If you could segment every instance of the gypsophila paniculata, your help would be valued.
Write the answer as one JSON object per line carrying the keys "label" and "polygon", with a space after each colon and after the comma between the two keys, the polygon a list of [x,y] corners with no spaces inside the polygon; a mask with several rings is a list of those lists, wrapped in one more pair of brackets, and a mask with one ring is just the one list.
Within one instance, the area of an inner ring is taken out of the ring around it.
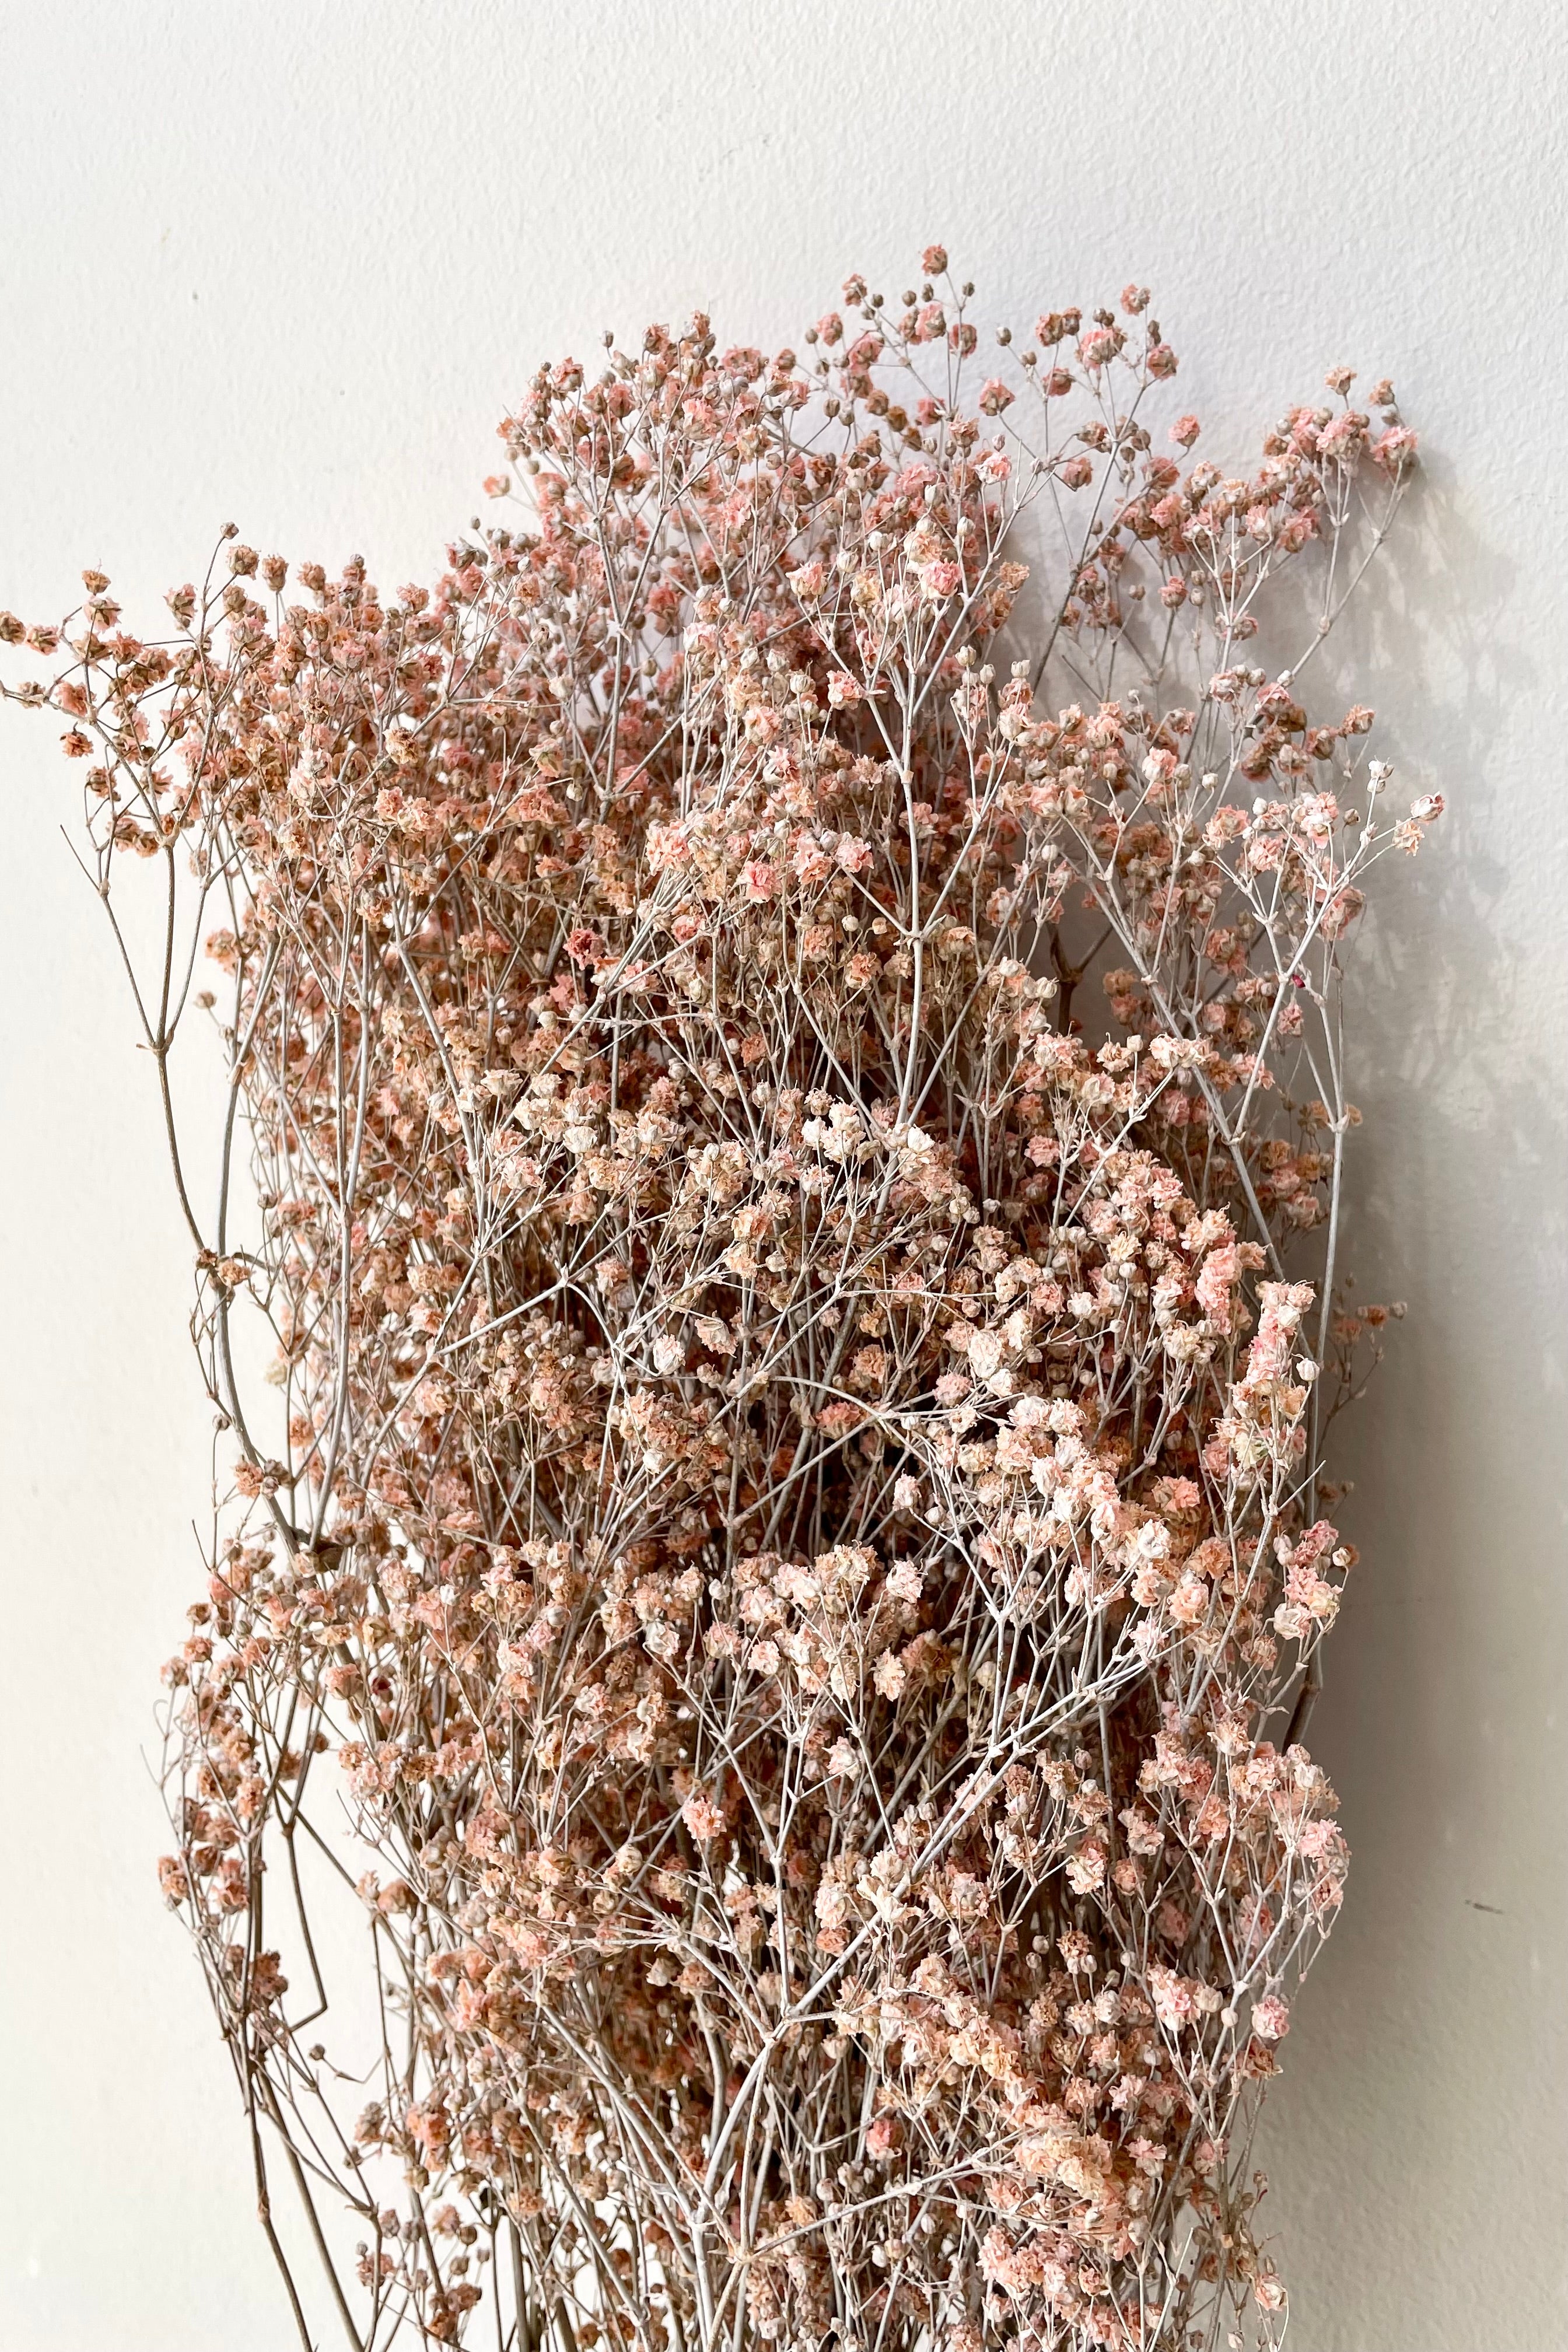
{"label": "gypsophila paniculata", "polygon": [[[1177,362],[1136,287],[1114,311],[1057,310],[982,362],[970,298],[931,247],[922,285],[890,303],[855,278],[795,352],[720,348],[706,320],[540,372],[505,425],[496,522],[459,537],[433,591],[260,557],[229,534],[206,581],[172,593],[173,635],[132,635],[101,573],[60,630],[0,625],[60,667],[9,693],[64,715],[86,786],[87,856],[112,917],[127,856],[163,877],[168,948],[137,985],[197,1263],[196,1343],[221,1424],[210,1580],[168,1674],[166,1897],[193,1928],[254,2132],[264,2213],[308,2344],[307,2297],[266,2184],[288,2175],[313,2217],[349,2340],[605,2352],[982,2352],[1156,2351],[1276,2340],[1285,2296],[1258,2235],[1250,2137],[1300,1978],[1340,1906],[1347,1850],[1302,1731],[1352,1550],[1329,1518],[1322,1439],[1394,1310],[1348,1307],[1336,1255],[1347,1135],[1340,962],[1384,853],[1415,848],[1441,803],[1394,807],[1366,709],[1312,708],[1310,659],[1392,517],[1415,453],[1386,383],[1356,408],[1348,369],[1269,431],[1254,471],[1225,477],[1167,389]],[[216,1023],[237,1105],[216,1203],[187,1197],[170,1049],[201,1010]],[[378,2020],[370,2070],[325,2048],[342,2010]],[[272,1388],[237,1376],[237,1325],[261,1319]],[[362,1940],[310,1937],[312,1904],[363,1907]]]}

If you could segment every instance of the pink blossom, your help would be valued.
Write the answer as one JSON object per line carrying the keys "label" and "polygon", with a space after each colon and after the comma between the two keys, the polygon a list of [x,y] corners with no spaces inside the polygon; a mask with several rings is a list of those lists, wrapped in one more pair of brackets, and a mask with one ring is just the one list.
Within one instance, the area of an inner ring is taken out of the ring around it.
{"label": "pink blossom", "polygon": [[1251,2014],[1253,2032],[1267,2042],[1278,2042],[1288,2033],[1289,2026],[1289,2007],[1285,2000],[1275,1995],[1268,1995],[1254,2003]]}
{"label": "pink blossom", "polygon": [[[172,1829],[161,1885],[193,1935],[247,2094],[315,2176],[318,2123],[356,2149],[353,2327],[455,2344],[489,2273],[467,2250],[504,2205],[527,2305],[645,2352],[736,2326],[763,2346],[925,2333],[957,2352],[992,2335],[1071,2351],[1216,2339],[1248,2290],[1283,2307],[1256,2240],[1247,2143],[1295,1986],[1342,1903],[1349,1853],[1303,1729],[1353,1549],[1315,1509],[1333,1402],[1358,1393],[1397,1312],[1329,1294],[1349,1244],[1354,1026],[1339,972],[1385,851],[1423,846],[1442,796],[1393,816],[1365,705],[1324,704],[1279,616],[1354,583],[1346,516],[1384,539],[1415,451],[1385,383],[1355,412],[1348,371],[1268,427],[1254,465],[1197,463],[1147,291],[1045,313],[1014,374],[985,376],[972,296],[932,247],[915,286],[885,300],[857,274],[793,349],[724,342],[703,315],[534,373],[500,434],[526,526],[462,533],[437,579],[384,594],[357,559],[335,577],[239,542],[141,639],[96,570],[68,622],[0,626],[55,674],[4,691],[68,728],[89,870],[127,894],[177,851],[224,904],[187,941],[260,1178],[197,1243],[195,1328],[230,1439],[195,1599],[165,1667]],[[258,1934],[280,1842],[296,1825],[349,1843],[370,1925],[354,2004],[388,2020],[380,2104],[338,2106],[365,2053],[337,2053]],[[752,2116],[773,2137],[755,2213],[734,2202]],[[646,2253],[657,2308],[604,2301],[631,2245]],[[1072,402],[1040,477],[1032,400]],[[910,2224],[922,2179],[946,2198],[936,2239]],[[1041,518],[1034,606],[1016,541]],[[261,1359],[226,1326],[264,1318]]]}

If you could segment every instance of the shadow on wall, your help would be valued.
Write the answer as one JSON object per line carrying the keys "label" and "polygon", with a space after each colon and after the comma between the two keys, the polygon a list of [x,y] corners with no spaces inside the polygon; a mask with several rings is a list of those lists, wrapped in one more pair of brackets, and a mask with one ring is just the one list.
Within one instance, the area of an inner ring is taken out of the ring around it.
{"label": "shadow on wall", "polygon": [[[1530,2145],[1528,2118],[1543,2116],[1541,2084],[1563,2067],[1545,2045],[1562,2016],[1568,1889],[1539,1864],[1537,1839],[1564,1798],[1554,1686],[1564,1645],[1560,1470],[1567,1455],[1562,1301],[1568,1294],[1563,1087],[1542,1045],[1540,993],[1562,968],[1555,942],[1517,931],[1521,862],[1561,854],[1561,844],[1531,841],[1510,783],[1540,754],[1522,731],[1549,687],[1511,643],[1522,583],[1516,564],[1479,530],[1439,458],[1426,468],[1390,549],[1364,586],[1355,626],[1323,650],[1331,679],[1378,708],[1377,750],[1394,762],[1394,798],[1441,788],[1450,813],[1418,861],[1376,895],[1348,987],[1352,1092],[1368,1114],[1349,1173],[1347,1266],[1361,1276],[1355,1297],[1405,1297],[1410,1309],[1365,1400],[1336,1433],[1334,1470],[1356,1481],[1339,1515],[1363,1554],[1327,1661],[1310,1744],[1339,1788],[1353,1860],[1344,1916],[1305,1993],[1260,2137],[1283,2270],[1293,2289],[1293,2352],[1496,2352],[1497,2311],[1538,2311],[1533,2347],[1568,2342],[1562,2284],[1541,2259],[1562,2243],[1568,2138],[1553,2112],[1554,2146]],[[1488,2175],[1487,2211],[1510,2220],[1479,2243],[1474,2221],[1477,2173]]]}

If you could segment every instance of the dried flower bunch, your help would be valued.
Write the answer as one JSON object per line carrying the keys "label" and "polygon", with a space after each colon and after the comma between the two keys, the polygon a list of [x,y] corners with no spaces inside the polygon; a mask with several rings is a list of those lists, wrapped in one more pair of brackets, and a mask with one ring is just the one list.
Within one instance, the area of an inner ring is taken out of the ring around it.
{"label": "dried flower bunch", "polygon": [[[280,2147],[348,2340],[667,2352],[1204,2347],[1276,2339],[1284,2293],[1257,2239],[1248,2141],[1296,1984],[1339,1906],[1346,1859],[1331,1787],[1299,1739],[1352,1550],[1322,1514],[1321,1438],[1387,1312],[1335,1302],[1345,1099],[1339,971],[1374,864],[1417,843],[1439,803],[1390,814],[1364,709],[1310,717],[1301,676],[1389,524],[1415,451],[1385,383],[1355,409],[1347,369],[1276,426],[1245,479],[1191,456],[1198,422],[1163,410],[1176,362],[1135,287],[1115,312],[1052,312],[978,384],[971,297],[936,247],[900,306],[853,280],[797,355],[719,348],[706,320],[540,373],[502,431],[525,513],[460,539],[434,593],[287,565],[235,542],[160,643],[130,635],[101,574],[64,631],[3,629],[67,660],[54,684],[9,689],[68,715],[100,888],[113,919],[125,854],[161,866],[169,918],[148,978],[127,944],[198,1263],[195,1332],[221,1429],[208,1586],[169,1675],[170,1901],[191,1923],[250,2117],[264,2225],[288,2256],[267,2183]],[[203,940],[223,971],[230,1113],[211,1213],[190,1200],[169,1072]],[[266,1325],[276,1396],[248,1380],[244,1314]],[[1259,623],[1301,642],[1289,668],[1252,662]]]}

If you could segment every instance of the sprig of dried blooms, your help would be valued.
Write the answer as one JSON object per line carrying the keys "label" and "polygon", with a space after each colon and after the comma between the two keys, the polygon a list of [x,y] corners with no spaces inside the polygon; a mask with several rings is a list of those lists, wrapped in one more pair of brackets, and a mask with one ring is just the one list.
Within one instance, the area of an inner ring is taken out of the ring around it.
{"label": "sprig of dried blooms", "polygon": [[[521,2352],[1172,2347],[1276,2340],[1284,2290],[1257,2236],[1249,2140],[1297,1982],[1339,1906],[1347,1857],[1331,1786],[1300,1742],[1352,1550],[1323,1514],[1322,1435],[1388,1311],[1335,1304],[1345,1098],[1339,977],[1372,866],[1419,841],[1439,802],[1391,814],[1365,709],[1310,717],[1302,675],[1390,524],[1415,447],[1384,383],[1356,409],[1346,368],[1273,428],[1246,478],[1192,457],[1197,419],[1163,415],[1176,361],[1135,287],[1115,312],[1053,311],[980,383],[970,299],[936,247],[900,306],[852,280],[796,354],[718,347],[707,320],[540,373],[502,431],[523,517],[461,537],[434,593],[287,565],[226,539],[226,570],[172,593],[173,637],[132,636],[101,573],[63,631],[2,627],[67,666],[19,698],[63,712],[85,776],[91,870],[114,923],[125,856],[159,866],[168,902],[149,977],[123,939],[197,1262],[195,1335],[222,1434],[207,1589],[168,1675],[169,1899],[192,1927],[250,2120],[261,2214],[312,2341],[268,2183],[280,2147],[351,2344],[489,2342]],[[215,1203],[197,1213],[169,1079],[203,940],[222,971],[229,1107]],[[276,1401],[237,1370],[242,1309],[269,1333]],[[1253,662],[1263,620],[1302,641],[1289,667]],[[334,1943],[313,1906],[344,1898],[369,1927]],[[336,2066],[315,2036],[328,2006],[347,2020]]]}

